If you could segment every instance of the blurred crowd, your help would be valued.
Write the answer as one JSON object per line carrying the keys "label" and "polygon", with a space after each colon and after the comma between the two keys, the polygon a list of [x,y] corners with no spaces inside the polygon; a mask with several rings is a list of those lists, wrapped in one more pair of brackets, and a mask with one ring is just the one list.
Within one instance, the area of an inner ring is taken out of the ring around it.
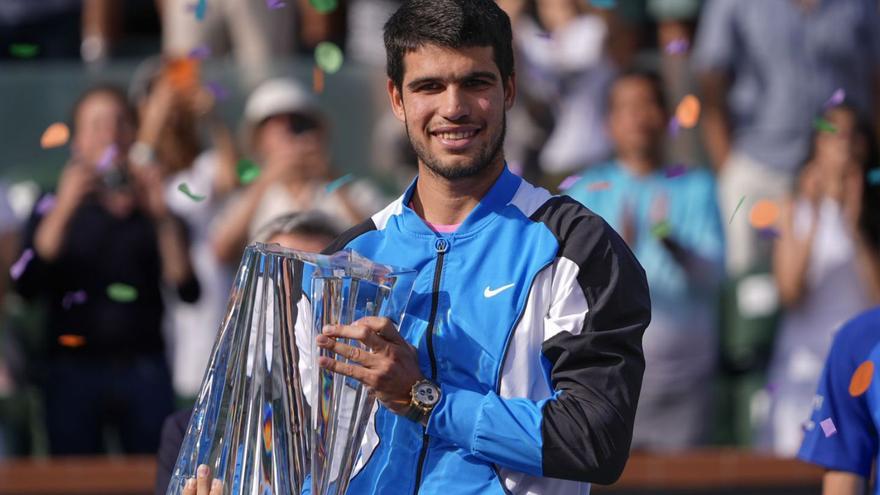
{"label": "blurred crowd", "polygon": [[[246,244],[270,241],[317,252],[333,235],[366,219],[403,191],[417,169],[404,129],[386,107],[382,25],[400,2],[393,0],[310,1],[306,0],[0,0],[0,64],[9,68],[51,59],[80,60],[98,75],[143,39],[152,40],[161,52],[141,62],[126,88],[100,83],[82,93],[67,114],[69,161],[58,165],[58,185],[32,198],[27,217],[16,213],[0,188],[0,264],[11,276],[0,278],[0,301],[7,310],[15,298],[25,310],[0,326],[0,456],[156,452],[163,419],[195,399],[225,306],[231,279]],[[632,448],[666,453],[709,445],[738,445],[790,457],[797,451],[825,357],[839,324],[880,302],[880,174],[877,145],[880,126],[880,6],[876,0],[498,0],[514,23],[518,100],[507,116],[506,155],[509,169],[556,193],[569,195],[601,215],[623,237],[648,272],[654,316],[643,341],[647,364]],[[324,75],[334,70],[319,56],[310,82],[278,75],[279,61],[306,59],[337,46],[348,63],[370,72],[363,95],[375,109],[369,149],[359,150],[364,163],[335,164],[329,138],[334,126],[317,98]],[[233,58],[247,101],[234,127],[217,114],[225,89],[205,83],[199,72],[205,58]]]}

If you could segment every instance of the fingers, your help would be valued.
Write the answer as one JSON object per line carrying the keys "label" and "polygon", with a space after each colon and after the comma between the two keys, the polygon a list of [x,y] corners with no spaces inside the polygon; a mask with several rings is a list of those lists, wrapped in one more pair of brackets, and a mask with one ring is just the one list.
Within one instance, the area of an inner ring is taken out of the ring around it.
{"label": "fingers", "polygon": [[191,478],[186,481],[181,495],[196,495],[196,483],[195,479]]}
{"label": "fingers", "polygon": [[197,472],[197,493],[201,495],[210,494],[211,477],[211,472],[210,468],[206,465],[199,465]]}
{"label": "fingers", "polygon": [[223,487],[223,483],[219,480],[214,479],[212,483],[211,488],[211,490],[209,495],[222,495]]}
{"label": "fingers", "polygon": [[395,327],[393,323],[387,318],[381,317],[368,316],[360,319],[353,324],[357,325],[361,325],[372,331],[383,339],[399,344],[403,344],[406,342]]}
{"label": "fingers", "polygon": [[326,349],[352,361],[354,361],[367,367],[375,361],[375,356],[366,351],[366,350],[356,346],[352,346],[335,340],[324,335],[320,335],[316,338],[319,347]]}
{"label": "fingers", "polygon": [[360,320],[353,325],[328,325],[323,328],[323,335],[333,338],[345,338],[358,340],[365,345],[368,349],[377,350],[387,347],[389,341],[384,338],[385,333],[391,333],[384,329],[381,329],[381,335],[374,326],[362,323],[364,320]]}
{"label": "fingers", "polygon": [[366,368],[354,364],[343,362],[327,356],[320,356],[317,363],[323,368],[342,375],[353,378],[366,385],[371,386],[375,383],[370,373]]}

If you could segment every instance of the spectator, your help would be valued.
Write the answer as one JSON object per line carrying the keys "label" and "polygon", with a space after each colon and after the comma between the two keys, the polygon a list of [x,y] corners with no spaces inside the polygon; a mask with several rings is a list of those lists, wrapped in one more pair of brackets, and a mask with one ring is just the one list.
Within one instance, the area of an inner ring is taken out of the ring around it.
{"label": "spectator", "polygon": [[805,438],[798,454],[799,459],[817,464],[826,469],[823,480],[823,494],[828,495],[862,495],[868,492],[868,484],[872,477],[872,469],[878,461],[878,410],[877,380],[873,379],[877,365],[880,361],[880,308],[876,308],[854,318],[845,324],[835,338],[812,404],[811,418],[804,424]]}
{"label": "spectator", "polygon": [[652,301],[652,319],[643,339],[646,369],[634,431],[633,448],[666,451],[698,446],[706,442],[710,418],[711,382],[715,370],[717,345],[715,301],[723,271],[723,242],[713,180],[709,172],[695,168],[680,176],[668,177],[685,171],[663,167],[662,148],[667,118],[660,79],[652,73],[628,72],[616,79],[609,93],[607,126],[617,154],[615,160],[587,170],[567,193],[604,218],[622,235],[646,270]]}
{"label": "spectator", "polygon": [[[880,17],[876,0],[835,1],[787,0],[744,2],[737,0],[713,0],[706,4],[699,22],[694,59],[701,80],[704,99],[703,125],[708,152],[719,175],[719,197],[724,218],[731,217],[744,194],[746,198],[742,208],[746,211],[760,199],[780,199],[792,186],[796,170],[805,160],[809,150],[811,121],[823,103],[839,88],[845,90],[848,99],[863,112],[873,111],[875,120],[880,118]],[[737,220],[727,226],[727,266],[730,274],[736,276],[748,271],[770,252],[762,252],[755,232],[745,221]]]}
{"label": "spectator", "polygon": [[[129,92],[130,99],[137,103],[141,120],[137,141],[133,148],[132,161],[138,165],[157,168],[165,186],[165,196],[170,210],[185,222],[190,238],[190,257],[202,290],[200,300],[193,304],[183,303],[175,297],[166,297],[168,308],[165,335],[171,339],[172,372],[175,391],[180,399],[191,400],[197,394],[213,342],[225,309],[232,276],[225,264],[216,259],[211,248],[209,232],[225,198],[238,184],[236,169],[238,155],[232,134],[213,110],[215,100],[207,89],[199,85],[198,80],[175,82],[170,69],[176,62],[161,64],[157,58],[144,63],[136,73]],[[206,148],[201,137],[203,127],[211,137],[213,148]],[[177,189],[184,184],[196,195],[203,198],[197,201]]]}
{"label": "spectator", "polygon": [[859,125],[855,111],[847,107],[836,107],[827,111],[824,117],[834,129],[817,132],[813,140],[814,152],[802,170],[794,196],[783,207],[780,234],[775,246],[774,261],[775,277],[785,309],[770,368],[771,405],[768,419],[757,440],[759,446],[780,455],[794,456],[802,438],[801,424],[809,413],[809,405],[834,334],[843,322],[880,301],[880,264],[878,226],[869,216],[878,206],[872,193],[865,194],[864,176],[869,165],[876,163],[877,156],[872,134],[866,125]]}
{"label": "spectator", "polygon": [[[8,287],[8,279],[5,274],[9,273],[9,269],[13,262],[15,254],[19,247],[19,222],[8,201],[5,186],[0,185],[0,316],[5,315],[5,297]],[[7,354],[4,344],[10,340],[3,334],[7,331],[2,325],[2,320],[0,320],[0,401],[8,397],[14,392],[15,384],[12,368],[6,360]],[[7,421],[0,421],[0,459],[9,455],[8,437],[14,433],[7,430]]]}
{"label": "spectator", "polygon": [[258,232],[270,220],[286,213],[315,209],[323,211],[342,220],[346,226],[352,225],[381,208],[381,197],[366,181],[360,180],[329,190],[328,186],[337,174],[331,169],[326,142],[328,132],[327,125],[314,100],[295,82],[283,78],[265,82],[249,98],[245,108],[243,131],[249,148],[262,166],[259,178],[248,186],[239,197],[232,200],[220,218],[214,235],[213,244],[217,257],[228,263],[237,262],[246,244],[255,239]]}
{"label": "spectator", "polygon": [[[260,240],[270,244],[276,243],[287,248],[301,251],[317,253],[321,251],[343,232],[337,225],[337,220],[321,212],[311,211],[284,215],[269,222],[260,233]],[[168,417],[163,425],[160,446],[158,452],[158,465],[155,494],[165,495],[192,412],[189,408],[174,413]]]}
{"label": "spectator", "polygon": [[37,204],[26,231],[23,256],[16,264],[23,270],[16,286],[25,298],[43,297],[49,305],[48,330],[51,347],[45,394],[45,409],[50,450],[53,455],[94,454],[101,452],[103,427],[116,427],[125,453],[151,453],[156,451],[162,420],[173,408],[173,397],[160,329],[163,310],[159,287],[164,283],[177,288],[182,299],[195,302],[200,288],[191,271],[182,224],[169,212],[157,169],[129,166],[122,160],[135,138],[135,116],[121,91],[111,86],[99,86],[84,92],[73,109],[72,157],[62,174],[53,207],[47,196]]}

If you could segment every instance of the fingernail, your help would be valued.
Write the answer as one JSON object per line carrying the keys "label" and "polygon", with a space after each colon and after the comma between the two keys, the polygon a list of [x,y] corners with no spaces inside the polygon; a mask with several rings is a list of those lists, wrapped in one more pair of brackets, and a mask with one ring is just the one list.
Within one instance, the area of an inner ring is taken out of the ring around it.
{"label": "fingernail", "polygon": [[222,483],[220,480],[216,479],[212,482],[212,489],[217,489],[222,487]]}
{"label": "fingernail", "polygon": [[323,333],[328,334],[332,334],[335,328],[335,326],[333,325],[325,325],[323,328]]}
{"label": "fingernail", "polygon": [[319,345],[324,345],[328,343],[329,342],[329,338],[323,335],[317,335],[316,338],[316,343]]}
{"label": "fingernail", "polygon": [[186,480],[184,488],[188,490],[194,489],[195,485],[195,479],[191,478],[190,478]]}
{"label": "fingernail", "polygon": [[197,470],[197,474],[199,478],[203,478],[207,477],[209,473],[209,469],[207,465],[200,465]]}

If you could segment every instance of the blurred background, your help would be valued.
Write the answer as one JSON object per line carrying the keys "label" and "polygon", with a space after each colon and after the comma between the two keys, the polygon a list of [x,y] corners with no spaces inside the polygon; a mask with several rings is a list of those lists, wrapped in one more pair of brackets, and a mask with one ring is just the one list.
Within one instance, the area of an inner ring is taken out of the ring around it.
{"label": "blurred background", "polygon": [[[0,266],[11,276],[0,279],[0,460],[22,469],[39,459],[145,459],[155,454],[164,417],[193,403],[223,311],[232,275],[246,243],[284,236],[300,249],[318,249],[327,235],[360,222],[398,196],[414,177],[417,164],[402,126],[390,113],[385,92],[383,24],[401,2],[385,0],[0,0]],[[498,0],[513,21],[519,95],[507,119],[506,159],[511,170],[555,193],[568,194],[603,216],[622,235],[647,270],[655,313],[644,340],[647,368],[632,447],[643,467],[668,457],[695,466],[716,454],[741,467],[739,481],[768,470],[754,459],[791,459],[810,423],[816,385],[838,325],[880,302],[880,234],[877,141],[880,118],[880,7],[876,0]],[[816,490],[818,476],[782,460],[767,483]],[[26,493],[26,487],[0,468],[0,493]],[[125,484],[101,493],[143,493]]]}

